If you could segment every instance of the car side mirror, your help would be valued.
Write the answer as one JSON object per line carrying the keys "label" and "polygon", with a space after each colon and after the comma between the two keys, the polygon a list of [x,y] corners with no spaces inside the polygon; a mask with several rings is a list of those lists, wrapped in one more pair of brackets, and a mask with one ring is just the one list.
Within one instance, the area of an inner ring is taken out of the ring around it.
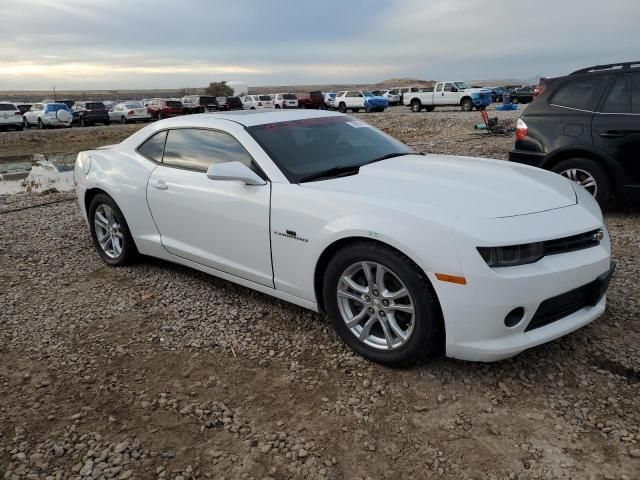
{"label": "car side mirror", "polygon": [[247,185],[265,185],[266,181],[245,165],[238,161],[213,164],[207,170],[206,175],[210,180],[229,181],[239,181],[244,183]]}

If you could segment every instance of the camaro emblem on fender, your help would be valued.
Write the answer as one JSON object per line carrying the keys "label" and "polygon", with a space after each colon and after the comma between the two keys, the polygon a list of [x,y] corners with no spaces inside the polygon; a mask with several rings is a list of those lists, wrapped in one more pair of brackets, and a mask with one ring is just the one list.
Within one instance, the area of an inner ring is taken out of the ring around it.
{"label": "camaro emblem on fender", "polygon": [[303,242],[308,243],[308,239],[304,238],[298,237],[296,232],[291,230],[286,230],[286,232],[284,232],[274,231],[274,234],[278,235],[283,237],[290,238]]}

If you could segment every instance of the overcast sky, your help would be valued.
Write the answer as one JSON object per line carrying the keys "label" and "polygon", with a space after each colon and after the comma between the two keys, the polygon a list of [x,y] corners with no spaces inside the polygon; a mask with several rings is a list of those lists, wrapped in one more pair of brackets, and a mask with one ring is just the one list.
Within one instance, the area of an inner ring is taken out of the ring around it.
{"label": "overcast sky", "polygon": [[252,85],[264,85],[374,82],[394,77],[413,77],[423,79],[528,79],[537,75],[559,75],[585,65],[640,59],[640,0],[215,0],[0,0],[0,89],[35,89],[130,88],[167,88],[203,86],[217,80],[242,80]]}

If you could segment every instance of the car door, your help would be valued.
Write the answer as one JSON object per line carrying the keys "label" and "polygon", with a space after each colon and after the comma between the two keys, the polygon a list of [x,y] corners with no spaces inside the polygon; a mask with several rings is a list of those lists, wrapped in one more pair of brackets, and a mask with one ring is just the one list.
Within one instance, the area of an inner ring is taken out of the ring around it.
{"label": "car door", "polygon": [[30,109],[29,111],[25,113],[26,118],[27,116],[27,120],[30,124],[34,124],[37,122],[37,118],[39,113],[42,108],[42,104],[34,104]]}
{"label": "car door", "polygon": [[176,256],[273,288],[269,227],[270,193],[271,185],[247,185],[239,181],[210,180],[206,175],[207,168],[214,163],[238,161],[259,172],[259,170],[243,146],[230,134],[220,130],[186,128],[168,130],[161,164],[153,171],[148,181],[147,200],[154,220],[160,232],[162,244],[167,251]]}
{"label": "car door", "polygon": [[435,85],[436,86],[434,90],[433,103],[435,105],[443,105],[445,104],[444,91],[444,83],[440,82]]}
{"label": "car door", "polygon": [[618,75],[613,78],[600,106],[594,116],[592,124],[592,134],[594,145],[610,155],[621,164],[629,178],[625,179],[625,185],[640,185],[640,160],[637,155],[640,150],[640,74],[632,75]]}
{"label": "car door", "polygon": [[459,95],[457,87],[451,82],[444,83],[444,88],[441,97],[442,101],[442,105],[458,105],[459,101]]}

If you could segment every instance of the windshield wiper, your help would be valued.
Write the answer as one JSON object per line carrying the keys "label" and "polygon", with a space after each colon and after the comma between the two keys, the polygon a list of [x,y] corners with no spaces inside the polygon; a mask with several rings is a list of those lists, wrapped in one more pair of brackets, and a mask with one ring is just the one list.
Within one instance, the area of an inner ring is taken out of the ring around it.
{"label": "windshield wiper", "polygon": [[423,155],[423,154],[415,152],[393,152],[395,153],[390,153],[374,159],[369,161],[362,165],[365,165],[392,158],[401,156],[410,155]]}
{"label": "windshield wiper", "polygon": [[299,183],[325,178],[329,178],[347,175],[350,174],[357,174],[359,171],[360,165],[342,166],[338,165],[329,169],[311,174],[301,178],[298,182]]}

